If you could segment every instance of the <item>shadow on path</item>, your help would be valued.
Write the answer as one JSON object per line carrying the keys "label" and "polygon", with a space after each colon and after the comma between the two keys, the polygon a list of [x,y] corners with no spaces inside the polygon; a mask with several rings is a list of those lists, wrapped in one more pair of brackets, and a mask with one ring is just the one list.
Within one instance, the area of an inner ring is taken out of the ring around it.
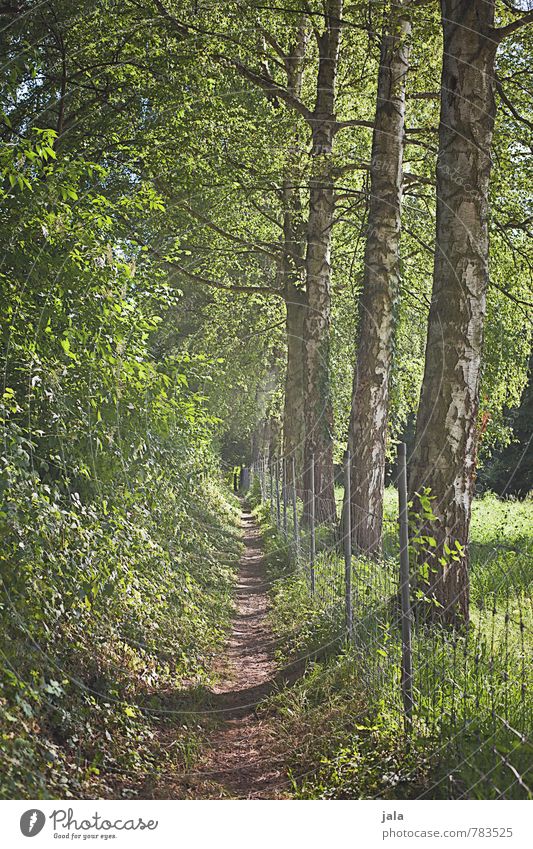
{"label": "shadow on path", "polygon": [[157,798],[253,798],[265,799],[289,797],[288,784],[283,758],[277,752],[275,722],[258,714],[256,710],[258,703],[271,693],[296,680],[302,673],[304,664],[298,662],[280,674],[276,674],[274,654],[276,644],[268,623],[268,585],[260,530],[255,519],[247,509],[243,509],[241,520],[245,548],[240,563],[234,596],[235,614],[231,632],[224,652],[214,666],[218,682],[211,690],[201,687],[170,695],[166,708],[184,716],[189,712],[201,723],[217,722],[213,731],[208,731],[202,756],[193,769],[155,794]]}

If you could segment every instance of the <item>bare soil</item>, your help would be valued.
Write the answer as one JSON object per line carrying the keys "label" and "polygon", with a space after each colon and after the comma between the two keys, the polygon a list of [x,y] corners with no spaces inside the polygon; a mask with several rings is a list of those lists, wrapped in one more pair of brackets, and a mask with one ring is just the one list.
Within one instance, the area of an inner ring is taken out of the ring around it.
{"label": "bare soil", "polygon": [[272,752],[273,732],[270,721],[259,718],[255,710],[258,703],[272,688],[275,674],[271,632],[268,622],[268,600],[264,560],[259,528],[252,515],[244,510],[241,517],[244,533],[245,549],[241,560],[236,588],[236,612],[225,654],[219,664],[220,682],[213,688],[214,702],[225,718],[222,724],[210,735],[204,756],[198,767],[197,798],[278,798],[287,784],[283,766]]}
{"label": "bare soil", "polygon": [[215,670],[218,683],[212,688],[207,700],[207,709],[217,721],[214,730],[208,732],[201,755],[192,772],[183,777],[184,785],[179,779],[162,794],[167,797],[204,799],[239,798],[267,799],[288,797],[288,782],[283,760],[279,753],[272,718],[262,717],[256,710],[259,703],[275,686],[274,640],[268,622],[268,589],[260,531],[252,514],[243,509],[241,520],[245,548],[240,563],[235,593],[235,614],[231,633],[223,655],[216,661]]}

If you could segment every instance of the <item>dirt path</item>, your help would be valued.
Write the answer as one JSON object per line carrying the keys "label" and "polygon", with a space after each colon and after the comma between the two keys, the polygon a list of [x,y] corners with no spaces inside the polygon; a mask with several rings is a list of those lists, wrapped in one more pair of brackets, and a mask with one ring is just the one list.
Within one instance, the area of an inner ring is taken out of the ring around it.
{"label": "dirt path", "polygon": [[244,531],[245,550],[241,559],[236,589],[236,611],[231,635],[224,655],[218,665],[219,683],[213,688],[212,707],[224,721],[208,736],[206,748],[189,787],[189,796],[195,798],[279,798],[286,794],[287,783],[282,763],[272,754],[274,734],[271,724],[256,714],[255,705],[272,689],[275,670],[272,646],[272,635],[267,622],[268,602],[264,558],[259,527],[250,512],[242,511],[241,520]]}

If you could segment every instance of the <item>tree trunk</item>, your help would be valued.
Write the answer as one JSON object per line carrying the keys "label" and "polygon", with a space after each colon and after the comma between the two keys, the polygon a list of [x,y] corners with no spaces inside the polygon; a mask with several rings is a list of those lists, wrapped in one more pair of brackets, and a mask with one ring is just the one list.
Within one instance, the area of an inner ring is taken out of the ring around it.
{"label": "tree trunk", "polygon": [[296,470],[296,482],[298,493],[302,495],[301,476],[303,465],[303,456],[305,432],[304,409],[304,350],[303,341],[306,310],[306,293],[295,286],[290,286],[286,298],[286,314],[287,356],[283,420],[284,455],[288,460],[287,470],[289,483],[292,483],[292,465],[291,458],[294,457]]}
{"label": "tree trunk", "polygon": [[370,176],[370,200],[364,262],[363,285],[359,303],[359,327],[348,442],[352,457],[351,488],[353,543],[360,552],[373,553],[381,549],[389,386],[393,341],[395,304],[399,293],[400,265],[399,251],[401,220],[402,170],[404,143],[405,86],[408,67],[411,24],[402,7],[396,7],[383,31],[382,39]]}
{"label": "tree trunk", "polygon": [[272,423],[274,420],[272,414],[272,400],[277,388],[279,368],[278,361],[280,354],[276,349],[273,353],[273,360],[270,367],[257,387],[255,399],[255,404],[258,417],[256,426],[251,437],[251,454],[252,464],[269,457],[271,453]]}
{"label": "tree trunk", "polygon": [[268,421],[267,426],[268,450],[268,462],[271,465],[278,459],[281,453],[281,428],[279,419],[273,416],[271,416]]}
{"label": "tree trunk", "polygon": [[490,37],[494,16],[494,0],[442,0],[444,43],[437,176],[437,212],[433,288],[429,320],[424,374],[417,424],[416,440],[410,470],[410,488],[415,507],[421,503],[416,494],[429,487],[435,520],[421,521],[421,535],[435,538],[421,543],[416,558],[425,593],[436,602],[428,606],[432,618],[457,627],[468,621],[469,588],[467,548],[475,474],[478,399],[488,270],[488,192],[491,163],[490,152],[495,112],[493,81],[496,41]]}
{"label": "tree trunk", "polygon": [[[305,285],[305,228],[300,190],[301,170],[298,160],[299,154],[299,135],[295,131],[294,146],[289,148],[286,175],[283,182],[283,249],[280,271],[285,298],[286,314],[287,353],[283,421],[283,447],[286,464],[288,485],[292,485],[293,457],[298,496],[303,497],[303,468],[305,429],[304,406],[304,328],[307,300]],[[285,58],[288,91],[297,98],[301,96],[304,62],[309,36],[307,20],[303,17],[288,55]]]}
{"label": "tree trunk", "polygon": [[311,464],[314,459],[315,489],[316,494],[315,513],[317,521],[334,523],[336,519],[333,460],[333,411],[330,383],[330,357],[329,342],[331,305],[330,276],[331,237],[334,215],[334,184],[331,159],[335,117],[334,105],[341,30],[342,0],[329,0],[325,4],[325,29],[319,39],[319,64],[316,103],[311,122],[312,132],[312,172],[309,185],[310,193],[306,260],[307,308],[304,331],[305,364],[304,373],[305,408],[304,493],[304,521],[308,521],[310,514]]}

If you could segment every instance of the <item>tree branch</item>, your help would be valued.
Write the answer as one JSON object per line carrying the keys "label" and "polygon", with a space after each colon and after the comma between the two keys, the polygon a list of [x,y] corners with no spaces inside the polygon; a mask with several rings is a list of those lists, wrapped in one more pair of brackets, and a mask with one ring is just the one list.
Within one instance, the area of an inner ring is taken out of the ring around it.
{"label": "tree branch", "polygon": [[417,134],[429,132],[434,132],[432,133],[438,132],[438,128],[430,126],[431,127],[420,127],[406,128],[406,134]]}
{"label": "tree branch", "polygon": [[[228,285],[216,280],[202,276],[190,271],[180,264],[173,260],[159,256],[163,261],[192,281],[214,288],[230,292],[252,294],[258,294],[266,297],[275,296],[284,298],[283,292],[272,287],[264,286],[266,287],[239,284],[234,284]],[[155,249],[150,248],[148,249],[158,255]]]}
{"label": "tree branch", "polygon": [[530,270],[532,267],[529,254],[530,253],[514,244],[507,231],[507,229],[514,229],[504,226],[497,218],[493,218],[494,224],[513,254],[513,258],[517,254],[524,260]]}
{"label": "tree branch", "polygon": [[[269,286],[255,286],[243,284],[234,284],[228,285],[214,279],[205,277],[189,270],[175,260],[161,254],[161,252],[143,239],[134,234],[132,238],[139,246],[144,248],[157,259],[174,269],[192,281],[214,288],[230,292],[250,294],[258,294],[266,297],[275,296],[284,299],[284,294],[282,290]],[[118,215],[121,220],[128,224],[126,219],[122,216]]]}
{"label": "tree branch", "polygon": [[215,58],[234,67],[240,74],[250,81],[264,90],[268,95],[277,97],[304,117],[306,121],[310,122],[313,116],[311,110],[297,97],[270,77],[256,72],[247,67],[238,60],[221,55],[215,57]]}
{"label": "tree branch", "polygon": [[176,203],[177,208],[185,210],[187,212],[197,220],[203,223],[215,232],[227,239],[264,254],[274,259],[279,259],[279,253],[269,249],[266,243],[259,243],[251,242],[235,234],[229,232],[214,223],[211,219],[184,203]]}
{"label": "tree branch", "polygon": [[406,99],[432,100],[440,98],[440,92],[436,91],[435,92],[429,91],[424,92],[414,92],[406,94]]}
{"label": "tree branch", "polygon": [[342,166],[334,167],[333,172],[336,177],[344,176],[355,171],[370,171],[370,163],[361,160],[359,161],[350,163]]}
{"label": "tree branch", "polygon": [[491,279],[489,282],[489,285],[494,287],[503,294],[518,305],[522,305],[531,308],[533,307],[533,301],[527,301],[519,298],[511,293]]}
{"label": "tree branch", "polygon": [[374,129],[374,122],[370,121],[355,119],[349,119],[351,120],[340,121],[334,122],[333,130],[335,133],[342,129],[352,127],[363,127],[367,128]]}
{"label": "tree branch", "polygon": [[259,31],[263,36],[265,40],[272,48],[279,57],[283,60],[287,58],[285,53],[281,46],[278,42],[266,28],[256,19],[256,25]]}
{"label": "tree branch", "polygon": [[520,18],[501,28],[492,28],[490,34],[495,41],[500,42],[504,39],[509,36],[522,27],[525,26],[533,21],[533,10],[524,15]]}
{"label": "tree branch", "polygon": [[432,153],[437,153],[438,151],[437,147],[422,141],[418,139],[408,139],[404,140],[406,145],[413,145],[422,147]]}
{"label": "tree branch", "polygon": [[176,30],[181,38],[185,38],[188,34],[189,31],[186,25],[179,22],[168,10],[161,0],[154,0],[155,5],[162,17],[164,17]]}
{"label": "tree branch", "polygon": [[424,185],[435,186],[434,181],[421,175],[418,175],[411,172],[404,172],[403,177],[405,183],[419,183]]}
{"label": "tree branch", "polygon": [[519,113],[512,102],[505,93],[500,79],[495,75],[496,88],[501,99],[505,104],[515,119],[519,121],[531,129],[533,129],[533,123]]}
{"label": "tree branch", "polygon": [[246,197],[247,202],[261,215],[278,229],[283,231],[283,224],[274,217],[273,213],[268,211],[261,205],[255,201],[251,194],[253,190],[248,188],[239,180],[239,185],[247,192]]}
{"label": "tree branch", "polygon": [[509,220],[505,224],[498,222],[500,227],[505,230],[514,230],[518,229],[523,231],[529,236],[531,236],[530,230],[528,229],[527,225],[533,222],[533,216],[530,216],[523,221],[519,222],[513,219]]}

